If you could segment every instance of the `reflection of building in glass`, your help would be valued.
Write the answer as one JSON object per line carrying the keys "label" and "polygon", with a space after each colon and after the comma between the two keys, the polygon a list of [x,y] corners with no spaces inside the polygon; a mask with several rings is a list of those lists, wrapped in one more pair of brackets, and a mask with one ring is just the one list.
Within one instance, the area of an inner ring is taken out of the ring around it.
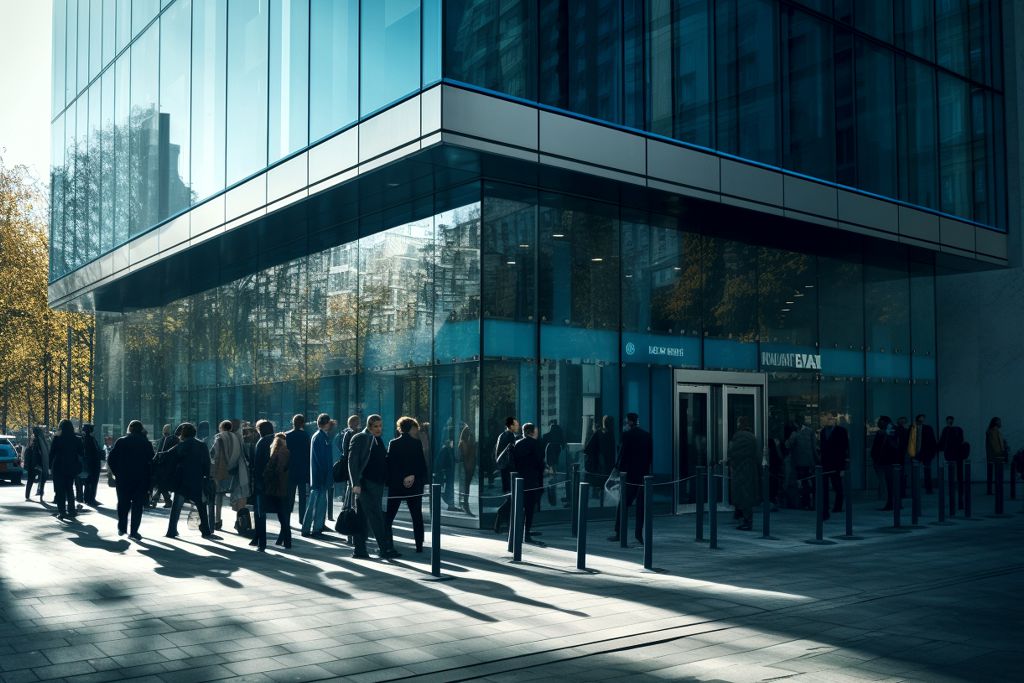
{"label": "reflection of building in glass", "polygon": [[[851,481],[866,488],[875,483],[867,452],[876,417],[982,410],[940,372],[939,354],[963,341],[942,331],[942,310],[976,310],[937,301],[962,275],[1012,262],[1015,238],[1008,210],[1020,185],[1016,154],[1007,156],[1007,112],[1017,111],[1015,49],[1007,3],[916,2],[921,12],[877,12],[871,3],[805,3],[776,0],[667,1],[383,0],[233,4],[172,0],[162,3],[55,3],[51,295],[53,305],[98,311],[97,416],[106,425],[140,417],[151,429],[170,421],[269,418],[284,427],[294,413],[383,414],[386,431],[404,413],[427,423],[429,461],[444,491],[446,519],[474,525],[494,512],[492,448],[508,414],[537,424],[543,434],[556,419],[566,446],[559,470],[575,462],[605,416],[617,445],[625,414],[635,411],[654,441],[653,475],[664,481],[689,477],[697,464],[722,461],[719,448],[742,413],[765,446],[792,433],[798,415],[815,428],[832,414],[851,429]],[[656,509],[686,512],[694,497],[692,485],[658,488]],[[88,39],[68,39],[81,14],[101,28],[99,59]],[[598,487],[612,455],[592,460]]]}

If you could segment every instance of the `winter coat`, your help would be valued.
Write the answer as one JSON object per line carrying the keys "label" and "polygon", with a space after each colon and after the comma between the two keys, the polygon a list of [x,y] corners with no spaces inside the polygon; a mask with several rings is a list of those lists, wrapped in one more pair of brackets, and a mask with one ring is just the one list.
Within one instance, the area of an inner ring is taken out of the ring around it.
{"label": "winter coat", "polygon": [[211,473],[218,486],[218,491],[230,494],[233,503],[241,500],[250,496],[252,491],[249,475],[249,467],[243,452],[243,443],[240,435],[233,432],[218,432],[215,438],[213,450],[214,456]]}
{"label": "winter coat", "polygon": [[193,437],[181,441],[172,449],[168,453],[176,468],[175,485],[175,491],[184,497],[196,503],[201,503],[206,486],[206,482],[210,477],[210,464],[208,452],[203,442]]}
{"label": "winter coat", "polygon": [[592,434],[584,449],[585,458],[584,465],[586,472],[590,474],[608,474],[614,465],[615,457],[615,446],[614,435],[608,431],[601,429]]}
{"label": "winter coat", "polygon": [[111,450],[108,459],[109,470],[114,474],[117,487],[126,490],[131,490],[150,487],[151,465],[154,454],[152,445],[146,437],[141,434],[129,434],[118,439]]}
{"label": "winter coat", "polygon": [[276,449],[271,445],[270,452],[270,458],[262,472],[255,470],[263,478],[263,492],[266,497],[286,498],[288,491],[290,454],[286,440],[278,440],[279,445]]}
{"label": "winter coat", "polygon": [[84,449],[80,438],[73,434],[67,435],[62,434],[54,437],[50,449],[49,466],[53,479],[72,478],[81,473],[81,461],[84,456]]}
{"label": "winter coat", "polygon": [[733,504],[739,509],[749,510],[761,502],[761,486],[760,482],[761,466],[761,456],[756,438],[753,433],[745,430],[737,430],[728,445],[728,462],[732,471],[731,486]]}
{"label": "winter coat", "polygon": [[821,457],[821,464],[825,471],[842,470],[846,468],[846,463],[849,458],[849,436],[845,427],[837,426],[823,428],[820,433],[819,449]]}
{"label": "winter coat", "polygon": [[621,473],[625,472],[627,476],[627,482],[633,484],[642,484],[643,477],[650,473],[653,461],[653,443],[650,433],[637,426],[624,431],[622,435],[618,459],[615,468]]}
{"label": "winter coat", "polygon": [[[422,443],[408,434],[403,434],[397,438],[390,441],[387,452],[387,463],[389,496],[408,496],[422,493],[426,480],[426,466],[422,450]],[[415,477],[412,488],[404,488],[404,478],[410,475]]]}
{"label": "winter coat", "polygon": [[817,460],[814,433],[808,426],[804,425],[792,433],[787,440],[786,446],[790,453],[790,460],[794,467],[813,467]]}
{"label": "winter coat", "polygon": [[512,470],[516,472],[518,477],[523,478],[523,485],[525,489],[531,489],[543,486],[543,480],[546,467],[544,457],[541,451],[541,445],[538,440],[530,437],[523,437],[517,441],[513,448],[512,457]]}
{"label": "winter coat", "polygon": [[289,453],[289,479],[290,485],[309,484],[311,439],[310,435],[303,429],[292,429],[286,433],[286,440]]}

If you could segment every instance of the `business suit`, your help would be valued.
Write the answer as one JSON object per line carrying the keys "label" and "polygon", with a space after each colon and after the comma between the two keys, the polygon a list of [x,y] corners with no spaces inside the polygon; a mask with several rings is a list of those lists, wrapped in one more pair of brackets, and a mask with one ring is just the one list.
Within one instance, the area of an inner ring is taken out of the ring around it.
{"label": "business suit", "polygon": [[958,510],[963,508],[963,461],[966,457],[964,451],[964,433],[961,427],[947,424],[943,429],[938,444],[938,449],[942,452],[947,463],[953,463],[952,474],[948,482],[951,507],[955,499]]}
{"label": "business suit", "polygon": [[[620,448],[616,468],[621,473],[625,472],[627,480],[620,483],[620,506],[625,505],[627,509],[636,500],[637,510],[635,522],[635,537],[639,542],[643,543],[643,529],[645,509],[643,497],[640,493],[644,477],[650,473],[653,460],[653,444],[650,434],[638,426],[634,426],[624,432],[620,441]],[[621,511],[615,517],[614,538],[626,530],[620,530]]]}
{"label": "business suit", "polygon": [[837,512],[843,510],[844,500],[842,473],[846,468],[849,457],[849,436],[845,427],[837,426],[825,426],[820,432],[819,451],[821,455],[822,467],[825,473],[823,479],[824,493],[824,518],[829,518],[829,490],[830,486],[835,492],[835,501],[832,511]]}
{"label": "business suit", "polygon": [[525,516],[525,536],[527,540],[532,540],[531,532],[535,512],[541,499],[544,475],[546,467],[545,460],[539,441],[535,438],[527,436],[515,442],[512,453],[512,468],[523,480]]}
{"label": "business suit", "polygon": [[[422,508],[422,494],[427,474],[421,441],[405,433],[390,442],[387,451],[388,495],[386,514],[386,534],[393,540],[393,522],[403,502],[407,504],[413,525],[414,540],[417,552],[422,552],[424,537],[424,526]],[[411,487],[405,488],[404,481],[407,476],[415,477]]]}
{"label": "business suit", "polygon": [[331,472],[333,461],[331,442],[328,432],[318,429],[311,442],[309,461],[309,496],[302,521],[301,532],[304,537],[316,533],[322,533],[325,526],[326,504],[332,479]]}
{"label": "business suit", "polygon": [[[511,465],[511,450],[514,446],[516,441],[516,433],[507,428],[498,436],[494,452],[495,464],[498,458],[506,449],[510,450],[508,461]],[[506,495],[497,511],[493,527],[494,533],[499,533],[504,522],[508,519],[511,508],[511,498]],[[499,469],[503,494],[509,494],[511,490],[510,467],[506,467]]]}
{"label": "business suit", "polygon": [[138,533],[144,506],[148,496],[151,473],[151,465],[154,454],[153,446],[141,432],[118,438],[108,457],[108,464],[115,477],[117,498],[118,532],[122,535],[128,532],[129,512],[131,517],[130,533],[135,537]]}
{"label": "business suit", "polygon": [[383,558],[393,552],[392,542],[388,533],[381,507],[384,489],[387,477],[386,451],[381,439],[366,429],[353,436],[351,440],[348,463],[351,487],[358,487],[362,490],[357,496],[353,493],[354,502],[364,521],[363,528],[353,538],[355,548],[354,557],[368,557],[366,542],[368,538],[368,531],[372,533],[377,543],[379,553]]}
{"label": "business suit", "polygon": [[298,494],[298,520],[300,527],[305,515],[309,487],[309,477],[311,437],[304,429],[292,429],[286,433],[286,442],[289,452],[289,488],[286,496],[289,512],[294,509],[296,494]]}

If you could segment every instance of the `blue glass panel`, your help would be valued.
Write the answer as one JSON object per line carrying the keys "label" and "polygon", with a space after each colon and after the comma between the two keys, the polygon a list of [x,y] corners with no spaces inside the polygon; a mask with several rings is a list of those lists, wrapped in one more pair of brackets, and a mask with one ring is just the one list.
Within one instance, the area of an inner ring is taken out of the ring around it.
{"label": "blue glass panel", "polygon": [[65,148],[64,127],[65,115],[60,115],[51,127],[50,182],[50,213],[49,234],[50,240],[49,249],[50,277],[51,281],[61,276],[57,254],[62,247],[63,239],[65,201],[64,180],[66,174],[65,163]]}
{"label": "blue glass panel", "polygon": [[936,0],[935,10],[936,44],[937,60],[940,65],[958,73],[967,74],[968,68],[968,13],[967,0]]}
{"label": "blue glass panel", "polygon": [[160,9],[160,4],[159,0],[132,0],[132,34],[137,35],[158,13]]}
{"label": "blue glass panel", "polygon": [[419,0],[363,0],[361,5],[360,104],[360,115],[366,115],[418,89],[420,82],[420,13]]}
{"label": "blue glass panel", "polygon": [[638,332],[624,332],[622,336],[622,352],[624,361],[630,363],[643,363],[655,365],[669,365],[675,367],[700,367],[700,358],[701,342],[700,338],[694,337]]}
{"label": "blue glass panel", "polygon": [[442,39],[442,0],[422,0],[422,84],[427,85],[437,81],[441,78]]}
{"label": "blue glass panel", "polygon": [[444,8],[445,13],[444,68],[446,77],[474,84],[522,98],[536,99],[537,45],[536,3],[523,1],[497,2],[490,0],[446,0]]}
{"label": "blue glass panel", "polygon": [[55,0],[53,5],[51,54],[52,58],[51,71],[52,75],[51,88],[51,115],[55,115],[64,109],[65,99],[65,89],[66,27],[66,5],[65,0]]}
{"label": "blue glass panel", "polygon": [[66,51],[66,57],[64,103],[69,104],[77,94],[77,63],[78,59],[77,40],[77,25],[78,19],[77,0],[67,0],[66,7],[65,35]]}
{"label": "blue glass panel", "polygon": [[102,65],[106,66],[112,61],[115,54],[116,24],[116,0],[102,0],[103,6],[102,46],[101,57]]}
{"label": "blue glass panel", "polygon": [[86,171],[86,192],[88,196],[88,227],[85,247],[82,251],[82,264],[98,257],[101,252],[102,224],[101,203],[102,195],[101,178],[103,163],[101,140],[102,121],[101,117],[102,83],[96,80],[90,87],[88,91],[89,108],[88,143],[88,153],[85,161]]}
{"label": "blue glass panel", "polygon": [[358,71],[359,47],[359,0],[312,0],[310,26],[310,125],[309,136],[311,141],[317,140],[355,121],[359,111]]}
{"label": "blue glass panel", "polygon": [[783,129],[785,140],[785,167],[820,178],[830,180],[835,178],[835,103],[832,34],[830,25],[803,12],[794,10],[785,15],[786,39],[785,47],[788,67]]}
{"label": "blue glass panel", "polygon": [[308,141],[309,21],[309,0],[277,0],[270,5],[269,92],[269,131],[268,162],[272,163],[305,146]]}
{"label": "blue glass panel", "polygon": [[139,234],[155,223],[158,219],[159,143],[159,24],[154,24],[131,45],[131,107],[129,152],[130,156],[130,231],[132,236]]}
{"label": "blue glass panel", "polygon": [[960,216],[971,216],[972,203],[971,148],[970,131],[969,88],[966,82],[954,76],[940,73],[938,77],[939,128],[940,198],[942,210]]}
{"label": "blue glass panel", "polygon": [[117,53],[130,42],[132,35],[131,20],[132,0],[115,0],[116,4],[115,48]]}
{"label": "blue glass panel", "polygon": [[490,357],[528,359],[533,360],[536,355],[535,332],[535,324],[531,322],[515,322],[508,320],[493,320],[487,319],[484,323],[485,354]]}
{"label": "blue glass panel", "polygon": [[863,40],[857,40],[855,75],[856,86],[857,158],[857,187],[891,197],[895,195],[897,189],[896,174],[896,116],[894,76],[894,56],[892,52]]}
{"label": "blue glass panel", "polygon": [[100,81],[102,94],[101,111],[101,150],[102,166],[100,195],[101,199],[101,218],[102,222],[100,246],[101,253],[109,251],[114,245],[114,225],[115,221],[114,208],[115,181],[114,128],[115,70],[111,68],[103,73]]}
{"label": "blue glass panel", "polygon": [[102,60],[103,0],[90,0],[89,19],[89,79],[90,81],[98,75],[102,65]]}
{"label": "blue glass panel", "polygon": [[735,340],[705,338],[704,343],[704,364],[706,368],[753,371],[757,369],[757,344],[750,342],[743,342]]}
{"label": "blue glass panel", "polygon": [[915,204],[939,209],[938,194],[936,131],[937,112],[934,68],[908,58],[900,63],[905,64],[904,77],[898,82],[899,90],[900,164],[900,197]]}
{"label": "blue glass panel", "polygon": [[228,12],[227,117],[227,171],[226,184],[231,185],[267,165],[267,133],[268,27],[269,11],[266,3],[247,0],[230,0]]}
{"label": "blue glass panel", "polygon": [[820,372],[824,375],[849,377],[861,377],[864,373],[864,354],[860,351],[854,351],[822,348],[821,353],[822,367]]}
{"label": "blue glass panel", "polygon": [[114,247],[128,240],[129,228],[129,193],[130,171],[129,166],[130,116],[130,52],[126,51],[114,63],[114,129],[113,133],[114,155],[113,179],[114,187]]}
{"label": "blue glass panel", "polygon": [[906,354],[886,353],[871,351],[866,355],[866,363],[867,375],[874,379],[910,379],[910,356]]}
{"label": "blue glass panel", "polygon": [[84,90],[89,80],[89,35],[90,19],[89,15],[90,5],[90,0],[77,0],[77,71],[76,94]]}
{"label": "blue glass panel", "polygon": [[190,122],[191,22],[192,0],[179,0],[160,17],[161,38],[160,53],[160,154],[159,167],[160,174],[158,216],[162,219],[191,205],[191,193],[189,185],[190,157]]}
{"label": "blue glass panel", "polygon": [[226,101],[225,95],[226,78],[227,4],[225,0],[194,0],[193,8],[191,110],[191,183],[194,201],[200,201],[224,188],[225,165]]}

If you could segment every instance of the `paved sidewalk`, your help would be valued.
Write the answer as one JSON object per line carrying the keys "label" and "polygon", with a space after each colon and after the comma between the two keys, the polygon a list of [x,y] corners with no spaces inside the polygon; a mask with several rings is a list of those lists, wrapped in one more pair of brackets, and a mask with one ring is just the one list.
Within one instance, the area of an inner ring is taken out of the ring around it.
{"label": "paved sidewalk", "polygon": [[[23,488],[0,486],[0,522],[4,543],[0,561],[0,681],[73,680],[202,681],[412,680],[417,681],[639,680],[810,681],[880,680],[976,681],[1021,680],[1019,639],[1024,635],[1024,614],[1018,588],[1024,573],[1021,501],[1006,501],[1011,515],[893,533],[884,530],[892,521],[872,500],[857,503],[857,532],[865,538],[818,547],[804,542],[815,531],[811,513],[784,510],[773,517],[774,541],[734,529],[729,512],[720,514],[721,549],[693,542],[693,516],[656,518],[655,566],[668,571],[642,573],[642,547],[621,548],[606,541],[609,522],[594,523],[590,533],[592,575],[575,572],[574,542],[564,525],[540,528],[545,546],[525,546],[523,564],[511,564],[502,539],[490,533],[444,530],[444,582],[429,582],[429,556],[412,554],[407,525],[396,530],[405,557],[396,562],[357,561],[334,534],[313,541],[296,536],[293,551],[256,554],[245,539],[225,530],[220,541],[205,541],[182,523],[178,540],[165,539],[166,511],[147,513],[141,544],[118,538],[111,506],[83,513],[78,523],[60,523],[51,516],[52,506],[23,502]],[[991,512],[991,499],[975,488],[976,516]],[[841,514],[826,524],[829,537],[842,532]],[[934,499],[927,499],[924,520],[934,521]],[[100,498],[113,506],[114,490],[102,490]]]}

